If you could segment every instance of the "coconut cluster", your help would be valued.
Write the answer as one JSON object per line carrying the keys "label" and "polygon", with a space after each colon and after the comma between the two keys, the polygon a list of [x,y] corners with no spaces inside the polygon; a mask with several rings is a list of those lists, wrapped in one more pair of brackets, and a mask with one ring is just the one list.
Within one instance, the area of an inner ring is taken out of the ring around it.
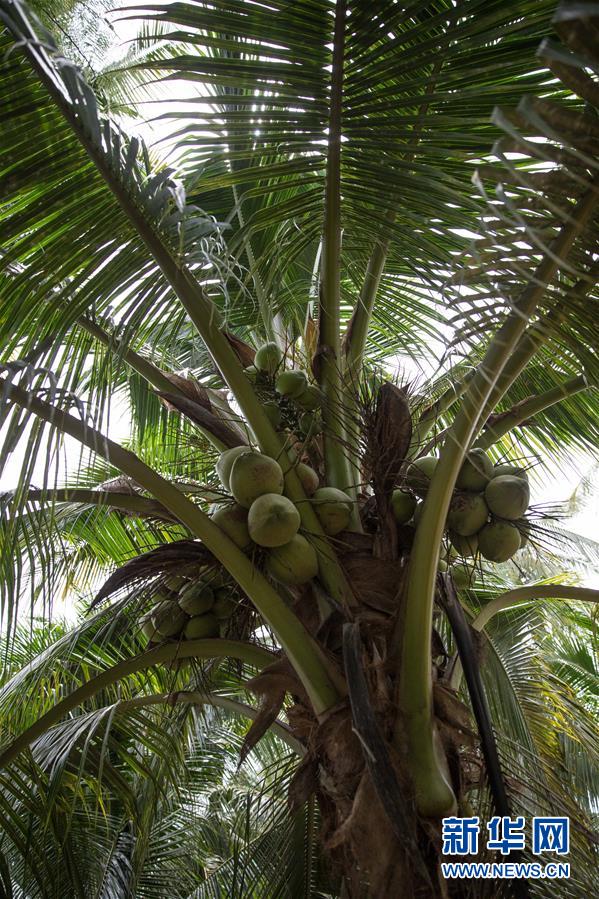
{"label": "coconut cluster", "polygon": [[[247,446],[240,446],[224,451],[219,457],[216,468],[223,487],[230,496],[213,511],[212,518],[239,548],[247,552],[257,548],[264,549],[264,569],[275,580],[290,586],[298,586],[315,577],[318,571],[318,559],[313,544],[300,533],[301,517],[297,506],[284,495],[284,474],[279,462]],[[343,491],[327,487],[320,487],[318,474],[307,464],[299,462],[294,467],[326,534],[334,535],[348,527],[351,513],[351,499]]]}
{"label": "coconut cluster", "polygon": [[[249,553],[260,552],[257,558],[271,578],[289,586],[298,586],[307,582],[318,573],[318,557],[313,544],[301,532],[300,509],[285,495],[284,472],[276,460],[259,452],[252,446],[245,445],[226,450],[217,459],[216,470],[226,495],[211,513],[212,519],[242,551]],[[303,369],[286,368],[284,355],[276,343],[270,342],[261,346],[256,352],[253,364],[245,369],[246,375],[255,385],[262,407],[274,428],[281,433],[296,474],[327,535],[335,535],[348,527],[353,501],[343,491],[321,485],[318,473],[309,465],[299,460],[293,447],[298,435],[302,435],[304,448],[321,432],[320,411],[324,397]]]}
{"label": "coconut cluster", "polygon": [[[495,465],[482,449],[474,449],[468,453],[458,476],[446,521],[449,554],[443,561],[445,565],[456,557],[472,558],[478,555],[491,562],[504,562],[512,558],[527,542],[530,525],[525,516],[530,500],[530,490],[526,471],[518,466],[505,463]],[[430,482],[438,461],[433,455],[419,458],[408,467],[402,487],[394,491],[392,499],[393,512],[399,524],[417,523]],[[461,582],[472,574],[464,563],[452,564],[452,575]]]}
{"label": "coconut cluster", "polygon": [[161,591],[153,595],[154,605],[139,621],[142,633],[152,642],[160,642],[166,640],[195,639],[217,637],[237,607],[238,602],[233,585],[222,576],[211,573],[193,579],[182,577],[170,578]]}
{"label": "coconut cluster", "polygon": [[245,369],[246,375],[260,390],[264,395],[262,406],[275,430],[283,425],[283,420],[291,410],[297,430],[306,435],[314,436],[321,431],[320,409],[324,398],[318,386],[311,382],[306,371],[294,368],[284,369],[284,355],[276,343],[270,342],[261,346],[256,352],[253,364]]}

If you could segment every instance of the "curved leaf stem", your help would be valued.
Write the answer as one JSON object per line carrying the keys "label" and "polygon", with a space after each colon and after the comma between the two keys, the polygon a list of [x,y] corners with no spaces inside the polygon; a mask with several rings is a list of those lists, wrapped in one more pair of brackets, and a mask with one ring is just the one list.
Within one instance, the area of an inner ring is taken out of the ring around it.
{"label": "curved leaf stem", "polygon": [[132,658],[122,661],[83,684],[49,710],[0,752],[0,768],[6,767],[28,746],[72,710],[105,688],[122,679],[154,665],[174,662],[186,658],[237,658],[261,669],[277,658],[270,650],[239,641],[216,639],[203,639],[160,645]]}
{"label": "curved leaf stem", "polygon": [[333,683],[330,666],[325,660],[319,648],[297,617],[288,607],[271,585],[234,543],[208,516],[173,485],[133,454],[76,418],[31,395],[21,388],[0,380],[9,399],[73,437],[127,474],[149,492],[198,538],[225,567],[245,592],[276,635],[305,687],[317,713],[320,714],[338,701],[339,693]]}
{"label": "curved leaf stem", "polygon": [[494,423],[488,426],[474,444],[475,448],[487,449],[499,440],[511,430],[523,424],[530,418],[550,407],[589,388],[586,377],[582,375],[564,382],[559,386],[543,393],[523,401],[504,413],[499,415]]}
{"label": "curved leaf stem", "polygon": [[[586,602],[599,603],[599,590],[563,585],[544,585],[540,584],[516,588],[503,594],[488,602],[471,623],[471,627],[480,633],[496,614],[508,608],[529,602],[536,599],[556,599]],[[462,665],[458,657],[455,662],[450,680],[450,685],[456,692],[460,689],[463,672]]]}
{"label": "curved leaf stem", "polygon": [[68,487],[49,490],[28,490],[22,499],[28,502],[43,503],[70,503],[100,506],[105,506],[117,510],[136,514],[146,517],[159,518],[172,522],[177,520],[169,512],[166,508],[154,500],[137,494],[122,494],[107,491]]}
{"label": "curved leaf stem", "polygon": [[518,343],[547,286],[555,275],[561,258],[565,257],[596,207],[595,186],[591,187],[576,206],[540,263],[532,280],[493,338],[471,382],[442,449],[423,507],[410,558],[399,667],[398,703],[403,714],[398,721],[397,739],[407,730],[408,760],[415,789],[417,806],[423,815],[437,817],[455,810],[455,798],[439,754],[432,707],[431,652],[432,619],[440,548],[450,501],[462,462],[476,432],[481,415],[500,374]]}
{"label": "curved leaf stem", "polygon": [[494,615],[510,607],[536,599],[561,599],[566,600],[599,603],[599,590],[563,585],[532,585],[513,589],[499,596],[487,603],[471,624],[472,628],[478,631],[482,631]]}
{"label": "curved leaf stem", "polygon": [[[178,704],[209,705],[230,711],[254,721],[260,712],[251,706],[229,697],[214,693],[209,693],[182,691],[176,691],[170,693],[141,696],[128,700],[122,700],[115,704],[114,709],[117,714],[127,712],[129,709],[159,704]],[[292,749],[297,755],[304,756],[306,751],[302,743],[294,737],[289,728],[283,721],[277,720],[270,725],[269,729]]]}

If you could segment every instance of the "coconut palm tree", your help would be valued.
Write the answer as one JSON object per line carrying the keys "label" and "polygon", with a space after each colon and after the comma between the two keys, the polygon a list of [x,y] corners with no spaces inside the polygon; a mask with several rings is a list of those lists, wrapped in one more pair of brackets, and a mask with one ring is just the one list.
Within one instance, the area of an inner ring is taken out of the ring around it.
{"label": "coconut palm tree", "polygon": [[[597,19],[588,5],[546,2],[377,3],[322,0],[158,4],[146,16],[153,51],[128,64],[119,89],[146,77],[174,85],[169,115],[177,167],[166,167],[128,130],[21,0],[0,0],[3,116],[0,294],[5,442],[0,461],[23,452],[19,484],[2,502],[2,591],[11,659],[16,611],[29,592],[32,609],[51,608],[61,590],[96,591],[86,617],[61,637],[45,632],[12,663],[1,695],[5,886],[26,895],[146,895],[154,864],[155,839],[185,845],[183,817],[203,778],[195,778],[198,702],[255,719],[243,742],[268,786],[261,740],[273,729],[301,759],[287,785],[291,815],[281,814],[273,791],[270,825],[248,816],[240,882],[231,865],[199,895],[256,895],[436,896],[473,894],[474,887],[440,877],[441,818],[454,815],[568,814],[573,820],[573,873],[563,895],[588,895],[594,871],[592,820],[596,807],[595,671],[580,645],[598,592],[556,582],[515,585],[521,544],[551,553],[550,508],[529,508],[528,467],[597,445],[596,254]],[[327,876],[301,875],[287,861],[270,867],[285,828],[301,838],[303,860],[325,857]],[[51,450],[68,437],[91,451],[72,482],[59,484]],[[180,890],[162,879],[158,895],[189,895],[208,865],[205,814],[192,815],[204,844]],[[126,444],[105,435],[116,396],[127,396],[134,431]],[[198,85],[191,103],[176,104],[176,84]],[[514,881],[520,894],[553,895],[546,886]],[[429,362],[420,377],[404,373],[413,359]],[[439,341],[447,346],[440,365],[430,364]],[[508,592],[501,563],[512,557]],[[232,779],[210,781],[233,792]],[[405,369],[390,377],[389,359]]]}

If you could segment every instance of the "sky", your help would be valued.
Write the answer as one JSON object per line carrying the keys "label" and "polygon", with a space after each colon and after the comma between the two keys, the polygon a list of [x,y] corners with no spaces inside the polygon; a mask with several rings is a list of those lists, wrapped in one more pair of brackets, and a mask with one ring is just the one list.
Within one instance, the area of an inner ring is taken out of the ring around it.
{"label": "sky", "polygon": [[[542,469],[531,478],[533,504],[567,502],[580,483],[582,478],[594,471],[594,491],[577,514],[563,523],[566,528],[591,539],[597,539],[599,476],[594,457],[579,454],[566,466],[552,470]],[[172,126],[163,121],[150,121],[153,117],[165,112],[169,107],[168,101],[157,108],[155,104],[144,104],[141,108],[146,119],[140,118],[135,127],[139,135],[150,145],[155,144],[157,153],[163,157],[168,151],[168,145],[163,141]],[[78,443],[70,438],[66,438],[59,463],[59,478],[71,479],[76,473],[81,460],[81,452]],[[130,426],[128,411],[124,401],[117,399],[111,412],[108,436],[119,442],[127,438]],[[119,44],[124,48],[136,35],[136,23],[120,19],[121,14],[117,12],[110,15],[115,38],[115,56],[119,55]],[[0,477],[0,492],[14,488],[22,461],[20,446]],[[171,83],[171,90],[178,100],[178,109],[182,100],[201,88],[188,84],[184,87]],[[42,484],[45,455],[40,453],[33,482]],[[413,377],[419,373],[413,361],[403,359],[399,360],[406,374]],[[583,580],[587,585],[599,587],[599,575],[590,572]],[[0,429],[0,445],[3,439],[3,431]]]}

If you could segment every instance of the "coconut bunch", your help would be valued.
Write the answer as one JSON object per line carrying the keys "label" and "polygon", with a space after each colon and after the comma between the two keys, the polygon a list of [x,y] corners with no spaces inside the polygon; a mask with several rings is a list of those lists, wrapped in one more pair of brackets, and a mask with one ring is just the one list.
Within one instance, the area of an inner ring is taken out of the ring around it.
{"label": "coconut bunch", "polygon": [[[441,564],[445,571],[449,563],[456,582],[464,580],[463,574],[469,570],[462,563],[452,564],[457,557],[472,558],[478,555],[489,561],[497,563],[509,560],[526,544],[531,524],[525,516],[531,499],[527,473],[524,469],[508,463],[495,464],[482,449],[473,449],[468,453],[459,473],[446,521],[447,550]],[[402,487],[395,490],[392,496],[392,507],[396,521],[400,524],[417,523],[428,488],[438,460],[433,456],[425,456],[413,462],[407,469]]]}
{"label": "coconut bunch", "polygon": [[265,397],[263,407],[273,426],[278,429],[285,420],[290,418],[294,429],[305,435],[315,436],[321,431],[320,412],[322,402],[322,394],[317,385],[311,382],[306,371],[295,368],[285,368],[285,357],[277,344],[269,342],[261,346],[256,352],[253,364],[245,368],[246,375]]}
{"label": "coconut bunch", "polygon": [[[307,582],[317,575],[318,567],[317,554],[312,544],[300,533],[301,517],[297,506],[284,495],[284,472],[277,461],[247,446],[240,446],[224,451],[217,460],[216,469],[223,487],[231,496],[213,510],[211,518],[241,550],[248,552],[263,550],[264,569],[274,580],[289,586],[298,586]],[[352,504],[350,497],[341,490],[320,485],[318,473],[305,463],[294,461],[294,468],[326,534],[332,536],[347,528],[350,519]]]}
{"label": "coconut bunch", "polygon": [[154,606],[139,619],[141,631],[150,642],[160,642],[165,640],[196,639],[217,637],[235,611],[237,600],[233,586],[221,575],[216,575],[213,571],[204,577],[193,578],[179,577],[170,578],[162,589],[153,595]]}

